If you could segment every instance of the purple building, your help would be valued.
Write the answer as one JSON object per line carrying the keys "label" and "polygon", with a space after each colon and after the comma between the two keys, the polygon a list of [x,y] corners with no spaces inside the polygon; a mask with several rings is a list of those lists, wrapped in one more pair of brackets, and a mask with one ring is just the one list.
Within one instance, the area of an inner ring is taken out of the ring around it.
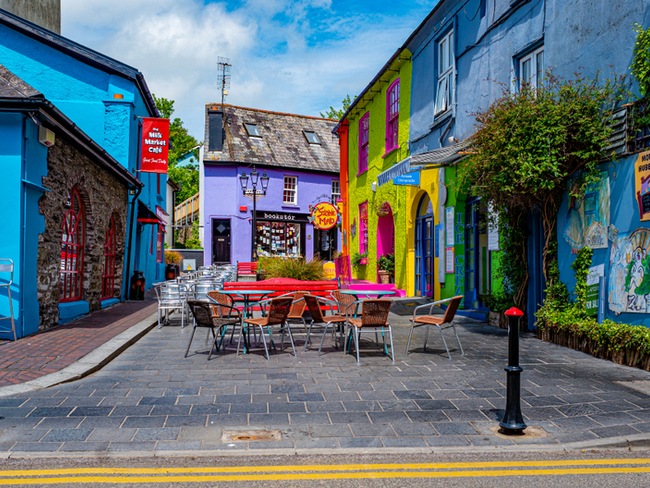
{"label": "purple building", "polygon": [[200,213],[206,265],[227,262],[250,261],[252,254],[253,205],[254,196],[250,179],[246,193],[241,188],[240,177],[244,171],[249,177],[253,169],[261,176],[265,173],[268,178],[268,187],[265,195],[261,194],[261,177],[257,186],[256,219],[257,223],[256,242],[258,256],[302,256],[309,260],[315,257],[325,260],[331,259],[339,246],[338,227],[325,231],[317,230],[310,222],[310,207],[322,201],[337,201],[340,197],[338,138],[331,133],[337,121],[327,119],[281,113],[217,104],[207,104],[206,109],[206,131],[200,166]]}

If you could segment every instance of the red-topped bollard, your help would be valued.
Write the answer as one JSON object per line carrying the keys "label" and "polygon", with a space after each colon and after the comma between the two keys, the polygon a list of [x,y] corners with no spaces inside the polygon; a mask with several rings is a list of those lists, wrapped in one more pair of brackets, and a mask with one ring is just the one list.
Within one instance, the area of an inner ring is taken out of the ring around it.
{"label": "red-topped bollard", "polygon": [[507,386],[506,409],[502,422],[499,424],[504,434],[511,435],[521,435],[526,427],[521,411],[520,400],[520,375],[523,370],[519,365],[519,321],[524,314],[521,310],[514,307],[504,313],[509,319],[508,332],[508,366],[504,369],[507,373]]}

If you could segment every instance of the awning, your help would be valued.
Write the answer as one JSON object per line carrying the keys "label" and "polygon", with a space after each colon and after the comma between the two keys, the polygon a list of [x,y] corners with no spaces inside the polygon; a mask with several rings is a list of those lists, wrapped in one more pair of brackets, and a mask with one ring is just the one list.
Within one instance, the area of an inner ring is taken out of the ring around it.
{"label": "awning", "polygon": [[448,166],[456,163],[469,156],[463,152],[469,147],[469,140],[465,141],[441,148],[410,156],[395,165],[387,170],[379,174],[377,178],[379,187],[399,176],[426,167]]}
{"label": "awning", "polygon": [[446,166],[454,164],[468,156],[468,154],[463,154],[469,146],[469,140],[465,140],[465,141],[454,144],[450,146],[437,149],[414,155],[411,155],[411,169],[418,167],[434,165],[439,166]]}
{"label": "awning", "polygon": [[141,223],[162,224],[162,223],[158,216],[142,202],[143,201],[138,200],[138,212],[137,217],[138,215],[137,221]]}
{"label": "awning", "polygon": [[400,162],[396,164],[387,170],[383,172],[378,175],[378,185],[381,186],[391,181],[395,178],[411,171],[411,167],[410,165],[411,159],[412,158],[408,157]]}

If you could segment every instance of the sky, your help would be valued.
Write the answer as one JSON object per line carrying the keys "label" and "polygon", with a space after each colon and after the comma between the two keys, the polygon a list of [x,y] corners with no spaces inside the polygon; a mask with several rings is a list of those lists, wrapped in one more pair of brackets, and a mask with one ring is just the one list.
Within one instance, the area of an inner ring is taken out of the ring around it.
{"label": "sky", "polygon": [[136,68],[143,73],[152,93],[175,101],[175,117],[180,117],[192,135],[200,141],[204,140],[204,117],[205,103],[221,102],[221,92],[217,83],[217,57],[229,58],[232,65],[231,84],[226,103],[267,110],[317,116],[332,106],[340,108],[343,97],[360,93],[385,63],[429,13],[437,1],[353,0],[244,0],[238,1],[180,0],[61,0],[61,34],[66,37]]}
{"label": "sky", "polygon": [[204,108],[206,103],[220,102],[221,94],[217,81],[217,57],[228,57],[232,65],[230,90],[225,103],[260,109],[316,116],[333,106],[340,109],[343,97],[360,93],[394,52],[399,48],[435,5],[438,1],[352,0],[245,0],[239,1],[181,0],[62,0],[62,35],[142,71],[152,94],[176,101],[174,117],[180,117],[192,135],[200,141],[204,140]]}

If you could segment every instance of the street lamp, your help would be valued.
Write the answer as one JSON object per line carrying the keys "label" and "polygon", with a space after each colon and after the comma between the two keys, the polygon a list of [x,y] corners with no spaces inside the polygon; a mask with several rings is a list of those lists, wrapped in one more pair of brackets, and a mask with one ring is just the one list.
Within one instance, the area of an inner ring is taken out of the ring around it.
{"label": "street lamp", "polygon": [[[258,181],[261,185],[261,193],[265,196],[270,178],[266,174],[265,170],[261,177],[254,166],[250,174],[250,178],[253,194],[252,241],[251,260],[254,261],[257,259],[257,254],[256,235],[257,231],[256,212],[257,189]],[[248,184],[249,177],[244,170],[240,178],[240,182],[242,190],[245,196]]]}

